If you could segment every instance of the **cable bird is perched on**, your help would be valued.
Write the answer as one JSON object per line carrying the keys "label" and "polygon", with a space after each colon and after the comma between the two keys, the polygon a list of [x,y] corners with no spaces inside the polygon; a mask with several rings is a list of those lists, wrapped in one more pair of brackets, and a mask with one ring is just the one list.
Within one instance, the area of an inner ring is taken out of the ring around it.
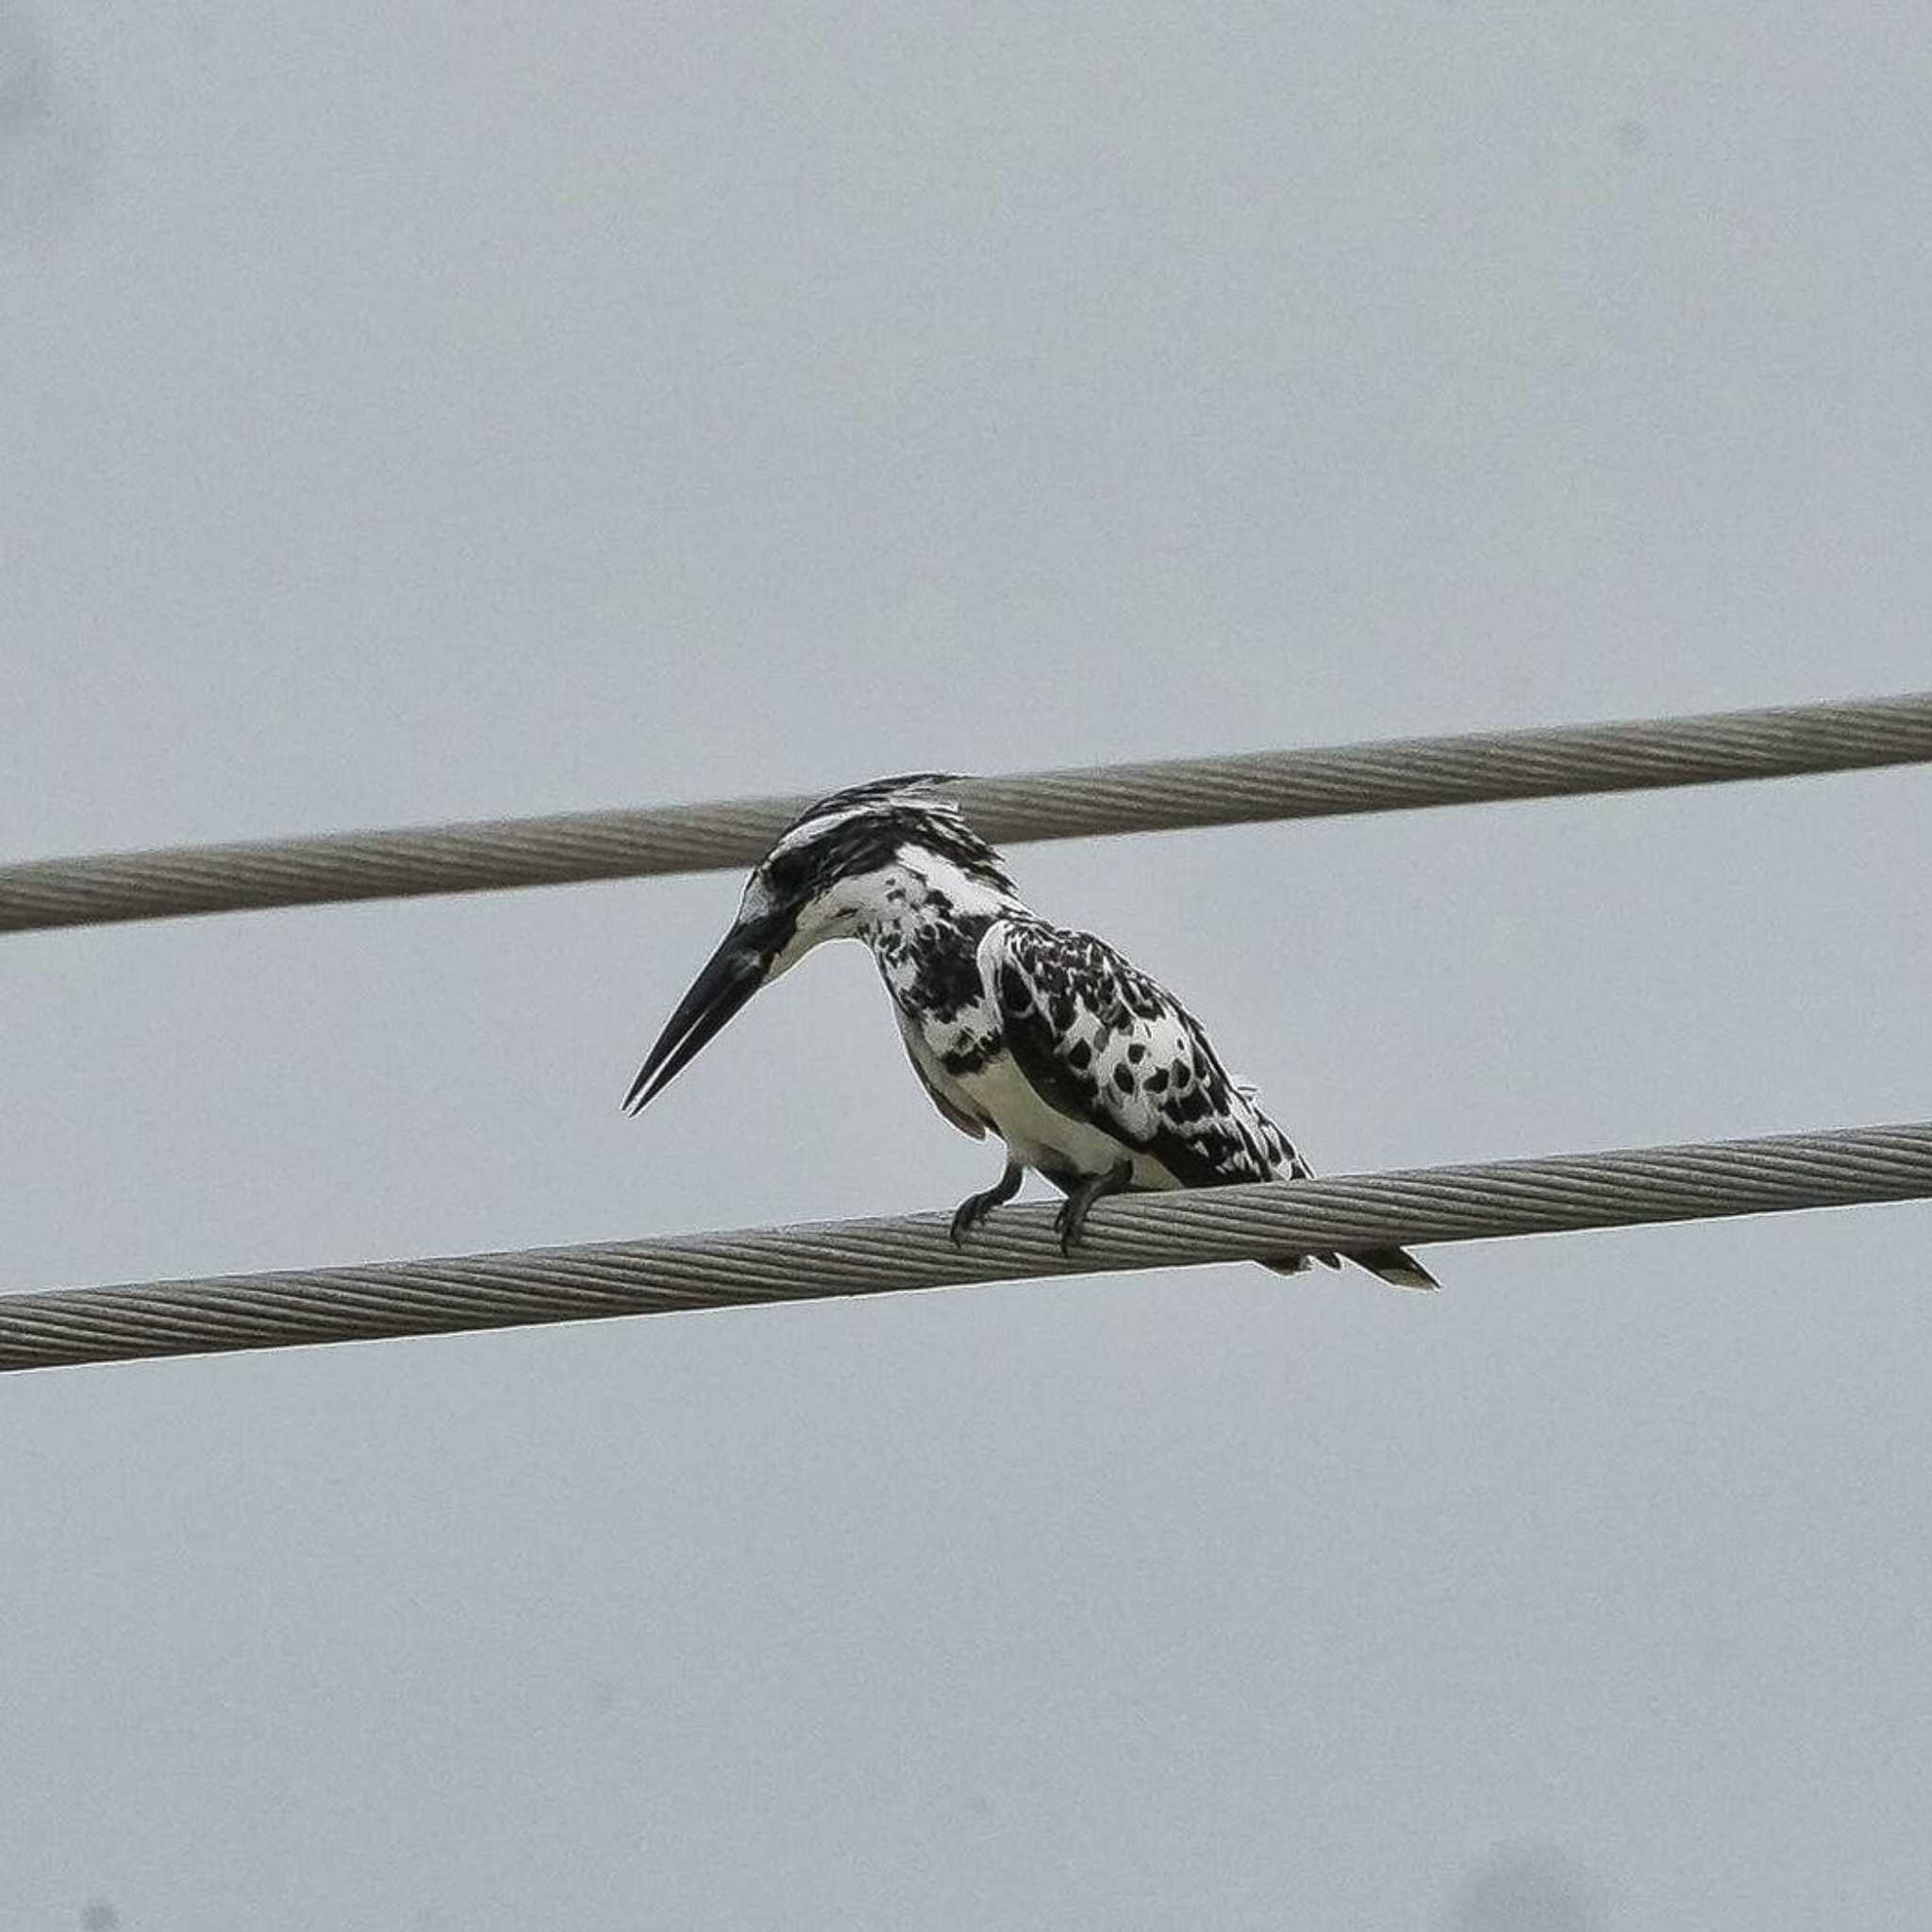
{"label": "cable bird is perched on", "polygon": [[[875,780],[823,798],[788,827],[750,875],[736,922],[673,1015],[632,1085],[625,1106],[634,1113],[662,1090],[763,986],[824,941],[856,937],[870,945],[889,991],[910,1061],[940,1112],[968,1135],[998,1134],[1008,1153],[1001,1180],[959,1205],[951,1225],[956,1243],[994,1208],[1013,1197],[1029,1167],[1067,1193],[1056,1225],[1069,1253],[1093,1203],[1108,1193],[1308,1177],[1309,1170],[1246,1086],[1229,1077],[1200,1026],[1172,995],[1098,939],[1042,922],[1023,904],[999,855],[968,826],[938,774]],[[1395,1285],[1433,1289],[1431,1274],[1402,1249],[1385,1246],[1349,1257]],[[1265,1264],[1288,1274],[1306,1268],[1307,1257],[1283,1256]]]}

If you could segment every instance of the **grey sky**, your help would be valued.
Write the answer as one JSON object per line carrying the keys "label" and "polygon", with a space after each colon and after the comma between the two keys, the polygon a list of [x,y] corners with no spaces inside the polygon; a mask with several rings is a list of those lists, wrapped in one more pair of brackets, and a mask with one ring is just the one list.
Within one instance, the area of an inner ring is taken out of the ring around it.
{"label": "grey sky", "polygon": [[[0,5],[1,846],[8,856],[833,784],[908,766],[1008,767],[1877,692],[1926,684],[1932,37],[1906,7],[1500,5],[477,9],[425,4]],[[1238,1269],[20,1377],[0,1384],[0,1927],[243,1928],[803,1927],[1896,1927],[1924,1908],[1932,1529],[1924,1208],[1436,1250],[1440,1298]],[[718,877],[19,937],[0,944],[0,1275],[23,1287],[418,1254],[948,1204],[993,1172],[918,1093],[864,956],[832,948],[758,1002],[641,1123],[616,1106],[641,1052],[736,903]],[[1187,996],[1320,1165],[1357,1168],[1925,1115],[1924,773],[1021,850],[1016,869],[1044,912],[1104,931]]]}

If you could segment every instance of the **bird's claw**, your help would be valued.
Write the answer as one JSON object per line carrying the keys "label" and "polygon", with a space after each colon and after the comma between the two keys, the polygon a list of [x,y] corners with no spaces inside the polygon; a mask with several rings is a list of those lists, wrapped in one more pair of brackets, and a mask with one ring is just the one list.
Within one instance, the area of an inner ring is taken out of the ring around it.
{"label": "bird's claw", "polygon": [[1053,1224],[1063,1257],[1072,1257],[1074,1245],[1079,1235],[1084,1216],[1075,1214],[1076,1199],[1069,1199],[1057,1212]]}
{"label": "bird's claw", "polygon": [[1023,1170],[1010,1164],[999,1181],[991,1188],[968,1196],[954,1212],[949,1228],[950,1238],[955,1248],[962,1248],[967,1235],[991,1214],[993,1208],[1010,1200],[1019,1190],[1024,1177]]}
{"label": "bird's claw", "polygon": [[1089,1213],[1096,1201],[1125,1190],[1131,1184],[1132,1162],[1124,1159],[1106,1174],[1090,1179],[1070,1195],[1056,1216],[1055,1224],[1063,1257],[1072,1258],[1074,1244],[1083,1233]]}

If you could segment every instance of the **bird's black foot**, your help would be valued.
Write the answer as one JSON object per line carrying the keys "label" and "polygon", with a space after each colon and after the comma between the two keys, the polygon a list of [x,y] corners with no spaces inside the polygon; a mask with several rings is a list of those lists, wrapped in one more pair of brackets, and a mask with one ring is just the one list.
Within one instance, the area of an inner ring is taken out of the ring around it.
{"label": "bird's black foot", "polygon": [[1127,1190],[1131,1184],[1133,1166],[1131,1158],[1124,1158],[1105,1174],[1086,1178],[1072,1190],[1056,1218],[1055,1224],[1063,1255],[1070,1256],[1084,1228],[1089,1214],[1095,1202],[1107,1196]]}
{"label": "bird's black foot", "polygon": [[995,1208],[1011,1200],[1022,1185],[1024,1170],[1020,1164],[1009,1162],[1001,1178],[993,1187],[971,1195],[962,1202],[954,1213],[950,1226],[950,1236],[955,1247],[962,1246],[967,1234]]}

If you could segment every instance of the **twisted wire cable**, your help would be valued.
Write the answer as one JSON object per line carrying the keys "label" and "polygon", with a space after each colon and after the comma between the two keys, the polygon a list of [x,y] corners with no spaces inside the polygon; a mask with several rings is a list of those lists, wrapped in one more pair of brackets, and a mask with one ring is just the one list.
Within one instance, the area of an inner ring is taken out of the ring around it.
{"label": "twisted wire cable", "polygon": [[1932,1122],[1121,1197],[1099,1203],[1072,1258],[1061,1256],[1047,1206],[1001,1209],[956,1249],[943,1214],[858,1220],[368,1265],[0,1295],[0,1371],[520,1325],[1338,1250],[1445,1242],[1932,1196]]}
{"label": "twisted wire cable", "polygon": [[[995,843],[1721,782],[1932,761],[1932,691],[1883,699],[1696,715],[1584,726],[1387,741],[1352,745],[1055,770],[959,782],[957,792],[975,827]],[[0,866],[0,932],[293,905],[539,885],[750,865],[780,828],[812,801],[802,794],[691,805],[587,812],[272,841],[133,851]]]}

